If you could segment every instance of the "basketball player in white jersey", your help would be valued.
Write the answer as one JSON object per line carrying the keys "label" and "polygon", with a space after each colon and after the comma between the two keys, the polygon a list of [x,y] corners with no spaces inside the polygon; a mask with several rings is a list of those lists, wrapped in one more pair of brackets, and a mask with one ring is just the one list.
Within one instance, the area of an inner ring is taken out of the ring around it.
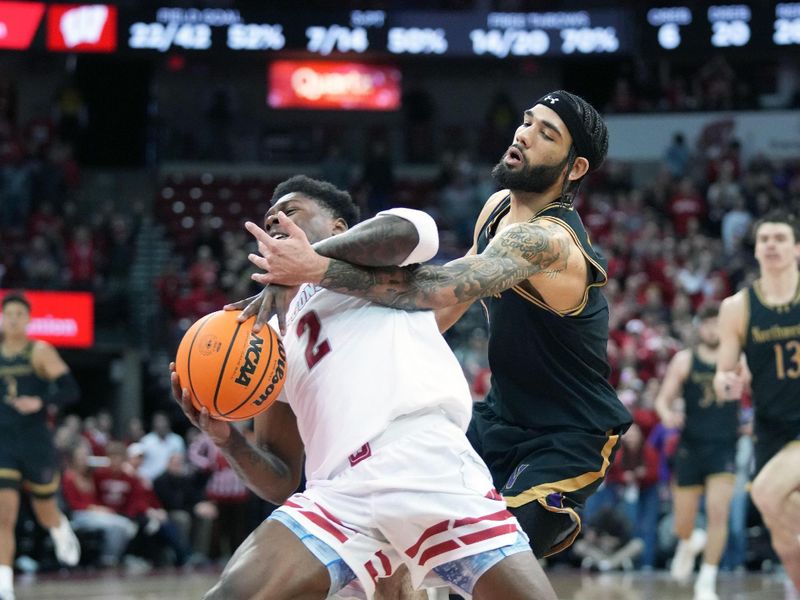
{"label": "basketball player in white jersey", "polygon": [[[251,442],[226,422],[211,420],[205,408],[198,414],[172,368],[173,394],[191,421],[209,434],[250,488],[267,500],[281,505],[239,548],[206,598],[280,599],[375,596],[376,583],[406,565],[414,588],[446,586],[465,597],[479,599],[554,599],[555,594],[530,550],[526,536],[493,487],[489,471],[464,436],[471,414],[471,398],[461,367],[439,333],[432,311],[398,311],[311,285],[300,286],[287,311],[284,341],[287,354],[287,377],[281,399],[255,419],[255,440]],[[439,248],[435,224],[426,214],[401,208],[386,212],[348,231],[358,214],[348,193],[300,175],[278,185],[264,222],[267,234],[282,237],[276,214],[282,212],[304,231],[320,252],[366,264],[403,265],[429,260]],[[381,255],[363,253],[363,240],[385,235],[386,225],[395,218],[404,221],[406,234]],[[304,452],[307,486],[304,492],[292,494],[298,485]]]}

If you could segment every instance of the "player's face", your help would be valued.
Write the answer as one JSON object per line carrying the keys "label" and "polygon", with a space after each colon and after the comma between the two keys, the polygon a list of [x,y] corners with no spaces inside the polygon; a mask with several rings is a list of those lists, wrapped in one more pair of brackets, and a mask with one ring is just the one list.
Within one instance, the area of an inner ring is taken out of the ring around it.
{"label": "player's face", "polygon": [[513,191],[543,193],[558,185],[562,184],[572,139],[564,123],[557,113],[543,105],[539,104],[524,112],[522,124],[516,130],[513,142],[491,173],[500,185]]}
{"label": "player's face", "polygon": [[285,232],[281,231],[275,216],[279,211],[283,211],[294,223],[304,231],[310,243],[314,243],[332,236],[338,232],[337,222],[342,220],[335,219],[327,209],[314,200],[296,192],[292,192],[280,198],[269,210],[265,216],[265,231],[275,238],[285,237]]}
{"label": "player's face", "polygon": [[719,347],[719,334],[718,317],[711,317],[701,321],[699,328],[699,335],[701,344],[713,349]]}
{"label": "player's face", "polygon": [[4,335],[10,338],[15,338],[24,337],[28,323],[30,322],[30,314],[27,308],[24,304],[17,302],[9,302],[2,310],[3,319],[2,328]]}
{"label": "player's face", "polygon": [[784,223],[774,223],[766,222],[759,226],[756,233],[755,256],[762,270],[783,270],[797,261],[800,256],[800,246],[795,239],[792,227]]}

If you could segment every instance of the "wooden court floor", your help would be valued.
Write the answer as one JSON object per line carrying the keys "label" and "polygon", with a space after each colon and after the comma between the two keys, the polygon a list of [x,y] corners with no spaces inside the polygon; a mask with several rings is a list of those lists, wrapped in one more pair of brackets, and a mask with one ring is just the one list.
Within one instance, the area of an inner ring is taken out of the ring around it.
{"label": "wooden court floor", "polygon": [[[16,578],[16,600],[196,600],[216,582],[216,573],[207,571],[160,571],[147,574],[129,575],[114,571],[105,571],[92,574],[49,574],[45,576]],[[548,573],[561,600],[692,600],[692,586],[680,586],[670,581],[665,573],[637,573],[589,574],[577,570],[559,569]],[[719,580],[718,591],[720,600],[796,600],[785,593],[782,577],[775,575],[721,573]]]}

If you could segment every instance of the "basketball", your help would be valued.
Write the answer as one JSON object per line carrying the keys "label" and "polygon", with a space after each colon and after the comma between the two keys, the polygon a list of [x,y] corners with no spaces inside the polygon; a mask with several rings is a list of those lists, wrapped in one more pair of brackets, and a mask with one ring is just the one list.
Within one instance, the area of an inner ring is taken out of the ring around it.
{"label": "basketball", "polygon": [[189,390],[194,406],[198,410],[205,406],[213,418],[231,421],[246,420],[267,409],[278,397],[283,386],[286,373],[286,356],[284,347],[278,335],[270,326],[266,326],[256,333],[251,331],[255,316],[242,323],[237,322],[239,311],[217,311],[198,320],[188,329],[179,346],[176,358],[176,370],[180,378],[181,386]]}

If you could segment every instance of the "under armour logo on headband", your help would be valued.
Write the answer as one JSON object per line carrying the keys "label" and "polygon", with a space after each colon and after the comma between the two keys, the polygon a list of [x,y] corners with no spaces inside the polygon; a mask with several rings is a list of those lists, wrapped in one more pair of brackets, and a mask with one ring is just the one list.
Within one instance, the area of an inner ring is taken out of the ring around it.
{"label": "under armour logo on headband", "polygon": [[556,98],[550,95],[548,95],[543,98],[543,101],[547,101],[548,102],[552,105],[559,101],[559,98]]}

